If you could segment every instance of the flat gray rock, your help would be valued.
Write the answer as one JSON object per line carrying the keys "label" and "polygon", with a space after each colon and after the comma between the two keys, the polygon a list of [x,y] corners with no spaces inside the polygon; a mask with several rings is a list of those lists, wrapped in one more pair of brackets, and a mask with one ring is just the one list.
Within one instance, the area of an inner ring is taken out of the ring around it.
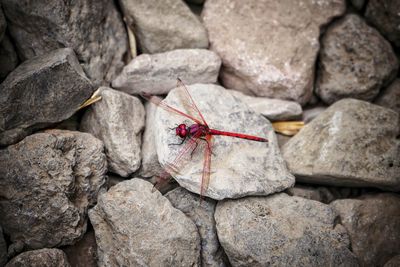
{"label": "flat gray rock", "polygon": [[81,104],[90,97],[93,91],[92,84],[85,75],[72,49],[66,48],[52,51],[43,56],[39,56],[26,61],[17,67],[13,72],[9,74],[4,82],[0,84],[0,132],[0,145],[8,145],[19,141],[29,134],[36,130],[66,119],[76,112]]}
{"label": "flat gray rock", "polygon": [[169,201],[157,191],[152,192],[153,184],[140,179],[132,179],[120,183],[110,188],[108,192],[100,196],[97,205],[89,211],[89,216],[95,231],[99,266],[198,266],[200,262],[200,241],[195,224],[180,211],[172,207]]}
{"label": "flat gray rock", "polygon": [[180,187],[168,192],[165,196],[172,204],[176,208],[180,210],[194,222],[198,229],[201,241],[201,260],[202,266],[225,266],[223,259],[223,252],[218,240],[215,223],[214,216],[215,209],[217,202],[208,198],[201,200],[199,196],[188,191],[181,187]]}
{"label": "flat gray rock", "polygon": [[316,85],[316,92],[321,99],[326,103],[330,104],[343,98],[354,98],[369,101],[377,96],[381,88],[391,82],[396,76],[398,68],[398,60],[389,42],[382,37],[377,30],[371,27],[360,17],[354,14],[349,14],[340,20],[329,26],[322,39],[318,67]]}
{"label": "flat gray rock", "polygon": [[7,75],[17,67],[19,60],[13,45],[8,34],[5,34],[3,39],[1,40],[0,45],[0,82],[1,82],[5,79]]}
{"label": "flat gray rock", "polygon": [[45,248],[42,249],[24,252],[15,257],[8,262],[5,267],[19,267],[23,266],[36,267],[71,267],[65,254],[62,250],[58,249],[53,249]]}
{"label": "flat gray rock", "polygon": [[67,245],[75,242],[81,238],[86,230],[88,208],[96,203],[98,194],[105,184],[105,174],[107,170],[106,159],[101,141],[86,133],[57,130],[49,130],[49,131],[28,136],[22,141],[5,149],[0,150],[0,207],[0,215],[4,232],[10,237],[11,245],[9,249],[9,253],[19,252],[23,249],[35,249]]}
{"label": "flat gray rock", "polygon": [[126,65],[121,73],[112,83],[112,87],[126,92],[130,94],[139,94],[143,91],[155,95],[167,94],[172,89],[176,87],[178,78],[182,79],[186,84],[203,83],[213,83],[217,82],[219,71],[221,64],[221,60],[214,52],[203,49],[178,49],[172,51],[150,55],[151,54],[142,54],[136,57],[127,65]]}
{"label": "flat gray rock", "polygon": [[317,1],[311,0],[301,1],[251,0],[243,4],[241,0],[214,0],[205,2],[202,14],[203,21],[209,35],[210,49],[214,51],[221,57],[223,64],[220,77],[224,87],[238,90],[253,95],[290,100],[295,101],[303,105],[309,101],[313,91],[315,63],[319,47],[320,28],[330,22],[334,17],[342,15],[345,11],[345,0],[325,0]]}
{"label": "flat gray rock", "polygon": [[128,43],[125,28],[113,1],[104,0],[88,2],[87,0],[69,1],[61,1],[43,0],[38,2],[27,0],[6,0],[2,1],[4,12],[8,21],[8,28],[13,40],[17,46],[19,55],[22,60],[26,60],[38,55],[44,55],[53,50],[65,47],[69,47],[74,50],[86,73],[96,86],[104,82],[110,82],[116,74],[120,72],[124,64],[123,59],[128,50]]}
{"label": "flat gray rock", "polygon": [[327,184],[337,186],[377,187],[385,190],[394,191],[400,190],[400,140],[396,138],[398,130],[398,114],[391,110],[359,100],[351,99],[344,99],[335,103],[303,128],[283,146],[282,152],[288,167],[295,176],[297,181],[319,184]]}
{"label": "flat gray rock", "polygon": [[[281,156],[274,131],[269,121],[256,113],[222,87],[217,85],[209,84],[196,84],[187,87],[195,102],[205,118],[210,128],[248,134],[267,138],[269,143],[259,142],[226,136],[214,136],[212,141],[211,176],[208,188],[204,195],[214,199],[237,198],[249,195],[266,195],[283,190],[294,185],[294,177],[289,173]],[[176,115],[159,108],[156,114],[155,127],[157,131],[155,137],[159,162],[164,167],[173,161],[186,143],[179,145],[168,145],[181,142],[181,138],[177,137],[172,127],[184,123],[190,126],[194,122],[182,116]],[[205,141],[199,140],[199,144],[194,152],[187,152],[183,158],[179,160],[180,167],[177,173],[173,175],[179,184],[190,191],[199,194],[200,192],[204,158]],[[165,100],[166,103],[184,112],[188,112],[185,107],[181,90],[175,89],[170,92]]]}
{"label": "flat gray rock", "polygon": [[398,47],[400,47],[400,27],[399,29],[400,22],[400,18],[399,14],[400,10],[400,2],[396,0],[369,0],[366,8],[365,15],[367,21],[380,31],[386,38],[392,42]]}
{"label": "flat gray rock", "polygon": [[296,120],[302,117],[302,109],[301,105],[296,102],[262,97],[254,97],[246,95],[238,91],[234,90],[229,90],[229,92],[239,99],[244,102],[255,111],[260,114],[261,114],[271,120],[275,121]]}
{"label": "flat gray rock", "polygon": [[142,52],[151,54],[156,53],[163,52],[180,48],[208,48],[208,43],[207,32],[197,17],[192,13],[187,5],[182,0],[165,0],[161,3],[157,0],[121,0],[120,3],[127,25],[136,35],[138,44]]}
{"label": "flat gray rock", "polygon": [[365,195],[358,199],[344,199],[334,201],[331,205],[340,215],[340,219],[343,225],[347,230],[350,236],[352,251],[356,255],[361,266],[382,266],[395,255],[400,254],[400,221],[400,196],[396,194],[384,193],[373,195]]}
{"label": "flat gray rock", "polygon": [[144,127],[145,117],[145,111],[143,105],[139,99],[122,92],[106,87],[99,88],[99,95],[101,95],[102,99],[89,107],[82,118],[80,126],[80,130],[91,133],[96,137],[103,141],[107,157],[109,171],[113,172],[123,177],[127,177],[134,172],[139,169],[141,161],[141,144],[142,132]]}
{"label": "flat gray rock", "polygon": [[234,200],[222,201],[218,203],[215,214],[218,237],[227,255],[232,266],[358,266],[356,257],[350,252],[348,235],[342,225],[335,223],[336,214],[329,206],[316,201],[304,199],[299,197],[291,197],[283,193],[263,197],[251,197]]}

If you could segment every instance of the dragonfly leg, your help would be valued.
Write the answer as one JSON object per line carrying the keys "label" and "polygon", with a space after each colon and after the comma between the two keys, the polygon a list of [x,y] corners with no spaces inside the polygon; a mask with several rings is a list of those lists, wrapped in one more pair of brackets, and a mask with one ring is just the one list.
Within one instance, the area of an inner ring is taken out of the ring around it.
{"label": "dragonfly leg", "polygon": [[181,142],[179,143],[174,143],[168,144],[169,146],[174,145],[182,145],[186,139],[187,138],[183,138]]}
{"label": "dragonfly leg", "polygon": [[203,137],[201,137],[197,139],[199,139],[205,141],[207,145],[210,150],[212,155],[215,156],[217,155],[210,149],[210,145],[208,141]]}

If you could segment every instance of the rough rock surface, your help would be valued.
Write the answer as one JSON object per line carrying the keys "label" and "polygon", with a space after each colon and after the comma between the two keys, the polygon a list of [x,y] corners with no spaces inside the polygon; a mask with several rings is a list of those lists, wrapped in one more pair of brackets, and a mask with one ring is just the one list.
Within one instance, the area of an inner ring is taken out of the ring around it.
{"label": "rough rock surface", "polygon": [[132,179],[113,186],[106,194],[99,195],[98,203],[89,213],[90,220],[94,228],[98,247],[98,266],[159,266],[162,262],[162,266],[198,266],[200,257],[200,241],[195,224],[180,211],[172,207],[169,201],[157,191],[152,192],[153,184],[140,179]]}
{"label": "rough rock surface", "polygon": [[57,130],[49,130],[49,131],[28,136],[22,141],[5,149],[0,150],[0,207],[0,215],[4,232],[9,236],[12,243],[10,251],[19,251],[24,248],[31,249],[59,246],[70,244],[81,238],[86,230],[88,207],[95,204],[99,192],[105,183],[106,159],[101,141],[86,133]]}
{"label": "rough rock surface", "polygon": [[133,96],[102,86],[99,90],[99,94],[103,98],[91,106],[85,113],[81,122],[81,130],[92,134],[96,137],[103,141],[108,161],[109,171],[116,173],[121,176],[126,177],[139,169],[141,160],[141,140],[145,119],[145,113],[143,105],[139,99]]}
{"label": "rough rock surface", "polygon": [[194,222],[198,229],[201,241],[201,260],[202,266],[225,266],[223,259],[223,253],[218,240],[215,223],[214,216],[215,209],[217,202],[208,198],[201,200],[199,196],[192,193],[181,187],[179,187],[169,192],[165,196],[172,204],[176,208],[180,210]]}
{"label": "rough rock surface", "polygon": [[0,42],[1,42],[5,34],[6,26],[7,28],[7,23],[4,16],[1,5],[1,2],[0,4]]}
{"label": "rough rock surface", "polygon": [[389,83],[396,77],[398,66],[398,61],[389,42],[382,37],[377,30],[371,27],[360,17],[354,14],[349,14],[329,27],[323,37],[321,43],[321,48],[318,67],[316,86],[316,92],[323,101],[330,104],[340,99],[350,97],[365,100],[371,100],[376,97],[382,87]]}
{"label": "rough rock surface", "polygon": [[400,255],[398,255],[392,258],[392,259],[385,263],[384,267],[396,267],[400,266]]}
{"label": "rough rock surface", "polygon": [[3,7],[8,23],[9,30],[17,46],[19,55],[23,61],[38,55],[43,55],[55,49],[69,47],[75,51],[88,77],[97,85],[105,81],[111,81],[116,74],[120,72],[124,64],[123,60],[128,44],[126,32],[121,18],[114,5],[113,1],[101,0],[58,1],[46,0],[38,1],[22,0],[3,0]]}
{"label": "rough rock surface", "polygon": [[120,0],[119,2],[128,26],[136,35],[140,51],[147,53],[158,53],[180,48],[207,48],[208,44],[208,40],[206,30],[197,17],[192,13],[187,5],[182,0],[165,0],[161,3],[157,0]]}
{"label": "rough rock surface", "polygon": [[83,238],[73,245],[62,248],[66,254],[69,262],[71,266],[78,267],[97,267],[97,260],[96,262],[97,257],[96,253],[97,247],[94,232],[93,230],[88,230],[83,237]]}
{"label": "rough rock surface", "polygon": [[142,163],[141,168],[139,172],[140,176],[145,177],[150,177],[161,174],[163,171],[163,169],[159,163],[157,153],[155,141],[155,137],[157,130],[155,127],[155,115],[158,108],[157,106],[149,102],[146,102],[145,105],[146,116],[145,129],[143,133],[141,153],[142,151]]}
{"label": "rough rock surface", "polygon": [[45,248],[43,249],[28,251],[20,254],[12,259],[11,261],[7,263],[6,267],[20,267],[24,266],[35,267],[70,267],[70,265],[65,254],[62,250],[58,249],[51,249]]}
{"label": "rough rock surface", "polygon": [[389,40],[394,43],[398,47],[400,47],[400,27],[399,29],[400,21],[400,15],[399,17],[400,9],[400,2],[396,0],[369,0],[367,6],[365,14],[366,19],[376,28]]}
{"label": "rough rock surface", "polygon": [[248,96],[238,91],[234,90],[229,90],[229,92],[252,108],[256,112],[261,114],[266,117],[270,120],[276,121],[283,120],[295,120],[301,118],[302,114],[302,109],[301,105],[296,102],[262,97],[254,97]]}
{"label": "rough rock surface", "polygon": [[320,28],[329,22],[336,16],[343,14],[345,10],[345,1],[341,0],[330,1],[326,0],[316,1],[312,0],[300,1],[283,0],[285,1],[266,0],[262,1],[256,0],[247,1],[245,6],[240,0],[214,0],[205,2],[202,16],[209,35],[211,50],[215,51],[222,59],[221,81],[225,87],[242,91],[248,94],[291,100],[304,104],[309,100],[312,94],[314,78],[314,67],[319,47]]}
{"label": "rough rock surface", "polygon": [[53,51],[43,56],[36,57],[24,62],[16,68],[13,72],[9,74],[4,82],[0,84],[0,145],[7,145],[17,142],[35,130],[66,119],[76,112],[79,107],[84,101],[90,97],[93,91],[92,85],[85,75],[72,49],[67,48]]}
{"label": "rough rock surface", "polygon": [[365,195],[358,199],[344,199],[334,201],[331,205],[340,215],[341,222],[347,230],[350,237],[352,250],[357,257],[361,266],[382,266],[394,256],[400,254],[400,196],[396,194],[385,193],[374,195]]}
{"label": "rough rock surface", "polygon": [[186,84],[203,83],[216,83],[221,64],[221,60],[214,52],[203,49],[179,49],[175,50],[151,55],[147,54],[143,54],[136,57],[127,65],[124,68],[121,74],[113,81],[112,86],[117,89],[122,90],[130,94],[139,94],[143,91],[155,95],[166,94],[177,85],[177,78],[182,79]]}
{"label": "rough rock surface", "polygon": [[400,114],[400,79],[397,79],[386,88],[382,90],[380,94],[374,101],[375,104],[388,108],[389,108],[395,111]]}
{"label": "rough rock surface", "polygon": [[[237,198],[249,195],[266,195],[283,190],[294,185],[294,178],[288,171],[280,154],[275,134],[269,121],[256,113],[222,87],[217,85],[209,84],[196,84],[187,87],[192,97],[208,123],[209,127],[220,130],[249,134],[267,138],[269,142],[258,142],[226,136],[214,136],[212,141],[211,176],[208,188],[205,195],[214,199]],[[158,130],[155,137],[159,161],[164,168],[174,160],[184,145],[168,145],[182,142],[171,128],[182,123],[190,124],[194,123],[182,116],[177,116],[162,109],[157,110],[155,123]],[[178,172],[173,174],[174,178],[183,187],[195,193],[200,193],[205,147],[205,141],[200,140],[194,152],[188,152],[174,165]],[[170,92],[165,100],[169,105],[196,116],[194,112],[187,111],[183,101],[185,95],[180,89],[175,89]]]}
{"label": "rough rock surface", "polygon": [[321,184],[328,184],[338,186],[347,186],[376,187],[392,191],[400,190],[400,140],[396,139],[398,128],[398,114],[391,110],[359,100],[351,99],[345,99],[337,102],[309,123],[283,146],[282,152],[288,167],[295,176],[297,181]]}
{"label": "rough rock surface", "polygon": [[7,33],[5,35],[1,42],[0,43],[0,82],[1,82],[5,79],[7,75],[17,67],[18,63],[18,58],[13,45]]}
{"label": "rough rock surface", "polygon": [[229,259],[232,266],[358,266],[356,258],[348,249],[349,243],[348,236],[343,226],[335,223],[336,214],[329,206],[318,202],[297,197],[291,197],[283,193],[263,197],[251,197],[234,200],[221,201],[217,205],[215,215],[218,237]]}
{"label": "rough rock surface", "polygon": [[1,225],[0,227],[0,266],[4,266],[7,261],[7,245],[3,235],[3,231]]}

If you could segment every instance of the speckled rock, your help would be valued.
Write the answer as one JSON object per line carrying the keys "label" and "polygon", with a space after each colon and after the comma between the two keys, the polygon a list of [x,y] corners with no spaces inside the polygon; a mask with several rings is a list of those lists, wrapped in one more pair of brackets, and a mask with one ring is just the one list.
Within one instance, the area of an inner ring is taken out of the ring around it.
{"label": "speckled rock", "polygon": [[400,15],[399,17],[400,9],[400,2],[396,0],[369,0],[367,6],[365,13],[365,16],[369,23],[379,30],[386,38],[392,42],[398,47],[400,47],[400,27],[399,29],[400,21]]}
{"label": "speckled rock", "polygon": [[6,267],[20,267],[24,266],[35,267],[70,267],[70,265],[65,254],[62,250],[56,249],[51,249],[45,248],[43,249],[28,251],[20,254],[7,263]]}
{"label": "speckled rock", "polygon": [[80,125],[80,129],[85,132],[89,132],[104,142],[105,149],[108,161],[109,171],[113,172],[121,176],[126,177],[139,169],[141,161],[141,141],[145,118],[145,113],[143,105],[139,99],[122,92],[105,87],[99,88],[99,95],[101,95],[102,99],[88,108],[83,117]]}
{"label": "speckled rock", "polygon": [[1,42],[0,43],[0,82],[1,82],[5,79],[7,75],[17,67],[18,63],[18,58],[13,45],[8,34],[5,34],[5,35]]}
{"label": "speckled rock", "polygon": [[143,91],[155,95],[166,94],[177,85],[177,78],[182,79],[186,84],[203,83],[216,83],[221,64],[221,60],[214,52],[203,49],[178,49],[176,50],[151,55],[147,54],[142,54],[133,59],[129,64],[125,66],[121,74],[112,82],[112,87],[124,91],[130,94],[139,94]]}
{"label": "speckled rock", "polygon": [[0,145],[8,145],[19,141],[36,129],[43,128],[47,126],[66,119],[76,112],[81,104],[90,97],[93,91],[93,87],[85,75],[72,49],[67,48],[53,51],[43,56],[36,57],[24,62],[16,68],[13,72],[9,74],[4,82],[0,84],[0,125]]}
{"label": "speckled rock", "polygon": [[360,17],[354,14],[349,14],[342,19],[331,25],[327,30],[322,39],[318,68],[316,86],[316,92],[321,99],[326,103],[330,104],[340,99],[350,97],[370,101],[378,95],[380,89],[392,81],[396,76],[398,68],[398,60],[389,42],[382,37],[377,30],[371,27]]}
{"label": "speckled rock", "polygon": [[246,5],[241,0],[214,0],[205,2],[202,17],[209,34],[210,48],[221,57],[223,64],[221,71],[221,81],[225,87],[242,91],[246,93],[261,96],[291,100],[304,104],[308,102],[312,94],[314,79],[314,67],[319,47],[320,28],[331,21],[335,17],[345,13],[345,1],[341,0],[330,1],[326,0],[318,1],[309,0],[303,1],[293,1],[287,0],[283,1],[267,0],[262,1],[256,0],[246,1]]}
{"label": "speckled rock", "polygon": [[398,128],[398,114],[391,110],[359,100],[351,99],[344,99],[333,104],[329,108],[308,124],[282,147],[282,152],[288,167],[295,176],[297,181],[320,184],[328,184],[336,186],[376,187],[391,191],[400,191],[400,140],[396,139]]}
{"label": "speckled rock", "polygon": [[[249,195],[266,195],[283,190],[294,185],[294,178],[288,171],[280,154],[275,134],[269,121],[248,108],[244,103],[233,96],[221,86],[210,84],[195,84],[188,87],[193,99],[207,121],[209,127],[220,130],[244,133],[267,138],[269,142],[258,142],[225,136],[215,136],[212,141],[211,172],[210,182],[205,195],[214,199],[237,198]],[[163,168],[174,160],[183,146],[168,144],[180,143],[181,139],[170,128],[184,122],[191,126],[193,122],[181,116],[176,116],[160,108],[156,114],[155,127],[158,131],[155,136],[158,158]],[[189,152],[175,164],[178,169],[178,173],[173,173],[174,178],[183,187],[194,193],[200,193],[202,172],[203,168],[205,142],[199,141],[199,144],[194,152]],[[184,96],[179,89],[174,89],[167,95],[166,103],[183,111],[187,110],[181,102]]]}
{"label": "speckled rock", "polygon": [[95,231],[99,266],[198,266],[200,262],[200,241],[195,224],[180,211],[172,207],[169,201],[157,191],[152,192],[153,184],[140,179],[133,179],[119,183],[109,189],[108,193],[100,195],[97,205],[89,211],[89,216]]}
{"label": "speckled rock", "polygon": [[128,27],[136,34],[139,47],[143,53],[155,53],[167,51],[180,48],[207,48],[208,44],[207,32],[197,17],[192,13],[187,5],[182,0],[164,0],[161,5],[158,0],[119,0]]}
{"label": "speckled rock", "polygon": [[44,55],[55,49],[69,47],[74,50],[86,73],[95,85],[111,81],[116,74],[120,72],[124,64],[123,59],[128,49],[128,43],[125,28],[113,1],[101,0],[58,1],[46,0],[38,1],[22,0],[2,0],[4,11],[8,21],[9,31],[17,47],[20,58],[26,60],[38,55]]}
{"label": "speckled rock", "polygon": [[0,150],[0,207],[0,215],[4,232],[9,236],[12,243],[8,250],[11,255],[24,249],[35,249],[67,245],[79,240],[86,231],[87,219],[87,208],[96,203],[98,193],[102,189],[105,182],[106,160],[101,141],[86,133],[57,130],[49,130],[49,131],[28,136],[22,141],[5,149]]}
{"label": "speckled rock", "polygon": [[336,214],[329,206],[318,202],[297,197],[291,197],[282,193],[266,197],[251,197],[234,200],[222,201],[218,203],[215,213],[216,225],[219,239],[227,255],[232,266],[358,266],[356,258],[348,248],[349,244],[348,236],[343,226],[335,222]]}
{"label": "speckled rock", "polygon": [[208,198],[201,200],[199,196],[189,192],[181,187],[179,187],[169,192],[165,196],[172,204],[176,208],[180,210],[194,222],[198,229],[201,241],[201,260],[202,266],[224,266],[222,250],[219,243],[216,231],[214,216],[215,209],[217,202]]}
{"label": "speckled rock", "polygon": [[400,79],[396,79],[386,88],[382,90],[380,94],[374,101],[375,104],[382,106],[386,108],[389,108],[395,111],[400,114]]}
{"label": "speckled rock", "polygon": [[400,196],[396,194],[385,193],[374,195],[365,195],[358,199],[344,199],[334,201],[331,205],[340,215],[340,219],[343,225],[347,230],[350,236],[352,251],[358,258],[360,265],[365,266],[382,266],[395,255],[400,254]]}
{"label": "speckled rock", "polygon": [[94,232],[92,229],[85,233],[85,234],[81,240],[74,244],[70,246],[63,247],[62,249],[67,256],[69,262],[72,266],[77,267],[97,267],[97,257],[96,253],[97,247]]}
{"label": "speckled rock", "polygon": [[302,109],[301,105],[296,102],[262,97],[256,97],[248,96],[238,91],[233,90],[229,90],[229,92],[239,99],[247,104],[251,108],[258,113],[266,117],[270,120],[276,121],[283,120],[281,121],[290,120],[296,120],[302,117]]}

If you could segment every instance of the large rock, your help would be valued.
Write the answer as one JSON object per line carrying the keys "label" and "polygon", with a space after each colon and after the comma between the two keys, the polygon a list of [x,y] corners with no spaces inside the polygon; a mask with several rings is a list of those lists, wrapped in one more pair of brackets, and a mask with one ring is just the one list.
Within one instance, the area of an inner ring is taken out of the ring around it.
{"label": "large rock", "polygon": [[24,266],[35,267],[70,267],[70,265],[65,254],[62,250],[56,249],[51,249],[45,248],[43,249],[28,251],[20,254],[12,259],[5,267],[20,267]]}
{"label": "large rock", "polygon": [[384,267],[396,267],[400,266],[400,254],[396,256],[395,256],[387,262],[385,263]]}
{"label": "large rock", "polygon": [[336,214],[329,206],[318,202],[297,197],[291,197],[282,193],[266,197],[252,197],[219,202],[215,212],[216,225],[219,239],[229,259],[232,266],[358,266],[356,258],[348,249],[349,243],[348,236],[343,226],[335,222]]}
{"label": "large rock", "polygon": [[203,83],[216,83],[221,64],[221,60],[214,52],[203,49],[179,49],[171,51],[152,55],[146,54],[140,55],[132,60],[129,64],[125,66],[121,74],[113,81],[112,86],[117,89],[122,90],[130,94],[139,94],[143,91],[155,95],[166,94],[172,89],[176,87],[178,77],[183,80],[186,84]]}
{"label": "large rock", "polygon": [[128,41],[125,29],[121,18],[115,6],[113,1],[102,0],[55,1],[49,0],[41,1],[19,0],[7,0],[2,1],[5,14],[8,20],[9,30],[16,44],[20,58],[26,60],[38,55],[43,55],[57,48],[70,47],[75,51],[88,77],[97,85],[104,81],[108,82],[112,80],[116,74],[120,72],[124,64],[123,58],[127,52]]}
{"label": "large rock", "polygon": [[296,102],[262,97],[256,97],[248,96],[238,91],[233,90],[229,90],[229,92],[252,108],[256,112],[266,117],[270,120],[276,121],[283,120],[281,121],[290,120],[296,120],[302,117],[302,109],[301,105]]}
{"label": "large rock", "polygon": [[97,197],[105,182],[106,160],[101,141],[86,133],[57,130],[49,130],[49,131],[28,136],[22,141],[18,143],[0,151],[0,208],[0,215],[5,232],[13,243],[9,251],[19,251],[23,249],[36,249],[71,244],[81,238],[86,231],[87,219],[87,209],[96,203]]}
{"label": "large rock", "polygon": [[[222,87],[217,85],[209,84],[196,84],[187,87],[192,97],[208,123],[210,128],[226,131],[238,132],[267,138],[269,142],[259,142],[225,136],[214,136],[212,141],[211,176],[208,189],[204,195],[215,199],[237,198],[249,195],[266,195],[283,190],[294,185],[294,177],[289,173],[281,156],[274,131],[269,121],[256,113]],[[175,159],[187,142],[180,145],[169,145],[180,143],[180,139],[171,128],[184,122],[190,125],[195,123],[182,116],[178,116],[159,108],[155,122],[157,131],[155,137],[159,162],[164,168]],[[200,193],[202,172],[203,172],[205,141],[199,139],[197,148],[189,150],[179,161],[173,164],[179,169],[172,175],[181,186],[195,193]],[[167,96],[165,103],[185,112],[191,113],[184,108],[189,106],[184,101],[182,90],[174,89]],[[192,111],[192,116],[197,116]]]}
{"label": "large rock", "polygon": [[73,245],[62,248],[66,255],[70,264],[75,267],[97,267],[97,256],[96,252],[97,248],[94,232],[95,231],[91,230],[86,232],[82,239]]}
{"label": "large rock", "polygon": [[202,266],[225,266],[223,259],[223,253],[218,240],[214,217],[214,213],[217,202],[208,198],[201,200],[199,196],[189,192],[181,187],[179,187],[169,192],[165,196],[172,204],[176,208],[180,210],[196,224],[201,240],[201,260]]}
{"label": "large rock", "polygon": [[1,225],[0,227],[0,266],[4,266],[7,261],[7,245],[3,235],[3,231]]}
{"label": "large rock", "polygon": [[72,49],[67,48],[53,51],[43,56],[36,57],[24,62],[16,68],[13,72],[9,74],[4,82],[0,84],[0,145],[7,145],[17,142],[35,130],[66,119],[76,112],[81,104],[90,97],[93,91],[93,87],[85,75]]}
{"label": "large rock", "polygon": [[152,193],[153,185],[141,179],[132,179],[113,186],[107,193],[100,196],[97,205],[89,211],[89,217],[94,228],[98,247],[98,266],[198,266],[200,255],[200,242],[196,227],[193,222],[180,211],[172,207],[168,200],[156,191]]}
{"label": "large rock", "polygon": [[145,113],[143,105],[139,99],[124,93],[105,87],[101,87],[99,91],[102,100],[91,106],[85,113],[81,122],[81,130],[92,134],[96,137],[103,141],[108,161],[109,170],[121,176],[126,177],[139,169],[141,160],[141,139],[144,126],[145,117]]}
{"label": "large rock", "polygon": [[400,114],[400,79],[397,79],[386,88],[382,90],[380,94],[374,101],[375,104],[388,108],[389,108],[395,111]]}
{"label": "large rock", "polygon": [[400,9],[400,2],[396,0],[369,0],[367,6],[365,14],[366,19],[384,35],[388,39],[392,42],[398,47],[400,47],[400,27],[399,29],[400,21],[400,15],[399,17]]}
{"label": "large rock", "polygon": [[394,191],[400,190],[400,140],[396,139],[398,128],[398,114],[391,110],[359,100],[351,99],[345,99],[335,103],[309,123],[284,145],[282,151],[289,168],[298,181],[319,184],[328,184],[336,186],[347,186],[376,187],[387,190]]}
{"label": "large rock", "polygon": [[344,199],[334,201],[331,205],[340,215],[340,220],[349,233],[353,253],[357,256],[359,261],[362,266],[382,266],[394,256],[400,253],[400,196],[396,194],[383,193],[375,195],[366,195],[358,199]]}
{"label": "large rock", "polygon": [[1,5],[1,2],[0,4],[0,42],[1,42],[5,34],[6,26],[7,28],[7,23],[4,16]]}
{"label": "large rock", "polygon": [[6,34],[0,43],[0,82],[1,82],[5,79],[7,75],[17,67],[18,63],[18,58],[13,45],[8,35],[9,34]]}
{"label": "large rock", "polygon": [[329,0],[315,1],[311,0],[299,1],[252,0],[245,3],[239,0],[215,0],[205,2],[202,18],[209,34],[210,48],[222,58],[223,67],[221,71],[221,80],[226,88],[236,89],[249,94],[291,100],[304,104],[310,99],[313,90],[315,62],[319,48],[319,42],[320,28],[345,11],[345,0]]}
{"label": "large rock", "polygon": [[366,24],[361,17],[353,14],[349,14],[329,27],[322,39],[322,43],[319,60],[316,85],[316,92],[323,101],[327,103],[332,103],[340,99],[348,97],[366,100],[371,100],[376,97],[380,89],[396,77],[398,66],[398,61],[389,42],[388,42],[380,35],[378,31]]}
{"label": "large rock", "polygon": [[136,35],[139,47],[143,53],[155,53],[173,50],[179,48],[207,48],[208,44],[207,32],[197,17],[192,13],[187,5],[182,0],[165,0],[161,3],[157,0],[120,0],[119,2],[128,26]]}

